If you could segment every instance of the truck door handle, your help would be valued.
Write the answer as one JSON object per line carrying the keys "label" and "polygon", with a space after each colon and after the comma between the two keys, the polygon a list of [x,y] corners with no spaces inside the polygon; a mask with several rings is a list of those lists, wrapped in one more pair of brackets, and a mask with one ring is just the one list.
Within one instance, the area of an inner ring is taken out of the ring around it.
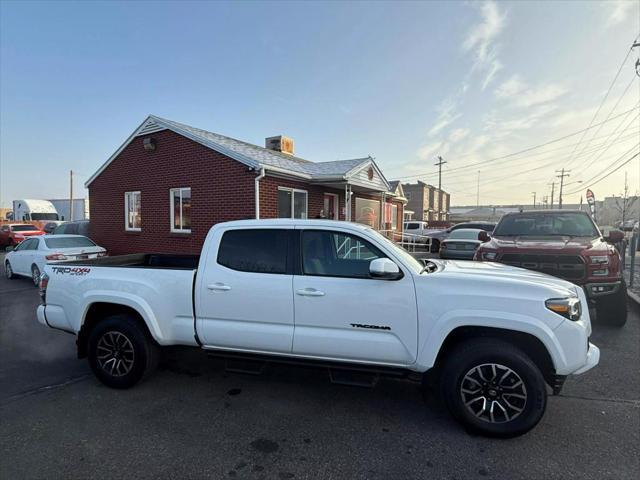
{"label": "truck door handle", "polygon": [[318,297],[323,296],[326,294],[324,292],[317,290],[313,288],[304,288],[306,289],[301,289],[296,292],[298,295],[303,296]]}
{"label": "truck door handle", "polygon": [[214,291],[227,291],[231,290],[231,287],[227,285],[218,282],[218,283],[206,285],[208,289]]}

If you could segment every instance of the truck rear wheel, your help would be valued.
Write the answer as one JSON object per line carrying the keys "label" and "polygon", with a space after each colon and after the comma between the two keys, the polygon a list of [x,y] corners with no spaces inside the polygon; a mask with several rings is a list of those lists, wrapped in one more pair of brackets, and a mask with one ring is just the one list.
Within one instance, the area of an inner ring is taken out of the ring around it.
{"label": "truck rear wheel", "polygon": [[143,379],[155,370],[159,357],[159,348],[144,330],[129,315],[120,314],[108,317],[101,321],[94,327],[89,336],[87,353],[90,366],[97,378],[106,385],[113,388],[124,389],[131,387]]}
{"label": "truck rear wheel", "polygon": [[535,426],[543,416],[546,406],[547,396],[546,385],[542,374],[537,366],[524,352],[508,343],[500,340],[487,338],[478,338],[464,342],[452,350],[446,359],[440,377],[440,386],[442,397],[450,412],[468,431],[494,437],[508,438],[524,434]]}
{"label": "truck rear wheel", "polygon": [[622,284],[616,293],[598,298],[596,300],[596,319],[601,322],[608,325],[620,327],[626,324],[627,318],[627,292],[626,283],[622,280]]}

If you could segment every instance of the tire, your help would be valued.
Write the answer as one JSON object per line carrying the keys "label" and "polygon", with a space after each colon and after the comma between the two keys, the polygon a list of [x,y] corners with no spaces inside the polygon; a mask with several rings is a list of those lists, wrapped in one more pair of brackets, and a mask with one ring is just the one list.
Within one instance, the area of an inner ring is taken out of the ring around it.
{"label": "tire", "polygon": [[436,239],[433,239],[431,243],[430,253],[439,253],[440,247],[440,241]]}
{"label": "tire", "polygon": [[31,274],[32,281],[35,287],[39,287],[40,277],[41,273],[37,265],[33,264],[31,268]]}
{"label": "tire", "polygon": [[128,389],[151,374],[156,368],[159,358],[159,347],[148,334],[131,316],[124,314],[109,316],[98,323],[89,334],[87,350],[89,364],[93,372],[102,383],[112,388],[121,389]]}
{"label": "tire", "polygon": [[601,297],[596,300],[596,319],[601,323],[612,326],[621,327],[626,324],[628,312],[627,311],[627,291],[626,284],[623,280],[620,289],[614,294]]}
{"label": "tire", "polygon": [[524,434],[537,425],[545,411],[547,400],[547,390],[543,376],[536,364],[521,350],[502,340],[487,338],[476,338],[460,344],[449,353],[440,374],[440,391],[443,399],[452,416],[470,432],[492,437],[510,438]]}
{"label": "tire", "polygon": [[16,277],[8,260],[5,263],[5,275],[7,279],[15,279]]}

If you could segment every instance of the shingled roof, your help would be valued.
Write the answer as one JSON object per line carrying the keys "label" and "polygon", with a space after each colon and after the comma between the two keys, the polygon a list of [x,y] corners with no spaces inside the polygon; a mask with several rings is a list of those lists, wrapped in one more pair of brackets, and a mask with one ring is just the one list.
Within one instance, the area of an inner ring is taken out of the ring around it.
{"label": "shingled roof", "polygon": [[317,181],[339,180],[346,178],[349,174],[362,169],[371,163],[374,167],[387,187],[388,183],[371,157],[321,162],[313,162],[288,154],[258,146],[253,144],[170,120],[153,115],[149,115],[145,120],[127,140],[100,168],[84,185],[87,186],[105,169],[132,140],[137,137],[168,129],[232,158],[254,169],[263,169]]}

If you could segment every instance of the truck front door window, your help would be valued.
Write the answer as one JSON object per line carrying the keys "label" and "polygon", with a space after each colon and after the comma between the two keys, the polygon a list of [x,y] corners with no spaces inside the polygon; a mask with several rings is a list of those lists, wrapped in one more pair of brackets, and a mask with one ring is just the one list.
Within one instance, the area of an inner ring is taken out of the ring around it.
{"label": "truck front door window", "polygon": [[303,271],[307,275],[313,275],[342,277],[369,278],[369,264],[373,259],[386,257],[380,250],[367,241],[356,236],[336,231],[320,231],[308,230],[303,232],[302,241]]}

